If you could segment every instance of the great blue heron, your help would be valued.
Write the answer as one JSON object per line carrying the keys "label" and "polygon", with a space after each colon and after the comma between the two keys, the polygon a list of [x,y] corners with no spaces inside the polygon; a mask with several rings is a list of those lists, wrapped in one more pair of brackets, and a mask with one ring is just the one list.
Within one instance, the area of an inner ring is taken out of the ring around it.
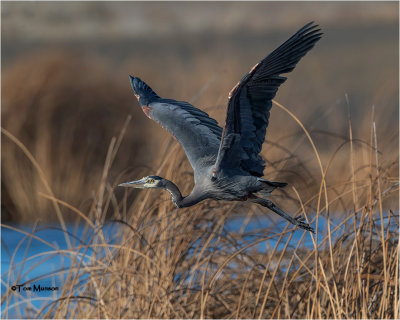
{"label": "great blue heron", "polygon": [[279,87],[286,79],[281,74],[291,72],[299,61],[315,44],[321,37],[320,29],[312,22],[306,25],[273,52],[253,67],[235,86],[229,93],[226,121],[224,130],[206,113],[188,103],[159,97],[147,84],[137,77],[130,76],[131,85],[142,109],[148,118],[156,121],[180,142],[193,169],[195,185],[190,195],[184,197],[173,182],[158,176],[148,176],[138,180],[120,184],[119,186],[139,188],[162,188],[169,192],[176,207],[180,208],[192,206],[205,199],[236,201],[249,201],[268,208],[298,227],[313,232],[313,228],[301,217],[293,218],[280,209],[272,202],[261,197],[267,196],[276,188],[285,187],[287,183],[269,181],[262,178],[265,162],[259,154],[264,141],[273,99]]}

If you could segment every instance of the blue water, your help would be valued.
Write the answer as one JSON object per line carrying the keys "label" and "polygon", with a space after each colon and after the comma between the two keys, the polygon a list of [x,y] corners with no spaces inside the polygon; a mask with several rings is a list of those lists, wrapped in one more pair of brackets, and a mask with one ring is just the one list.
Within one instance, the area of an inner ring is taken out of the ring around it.
{"label": "blue water", "polygon": [[[49,226],[37,228],[30,226],[11,226],[22,231],[18,231],[5,227],[1,228],[2,249],[1,254],[1,264],[2,318],[21,318],[32,317],[38,310],[48,305],[60,296],[69,270],[70,265],[76,266],[78,261],[83,265],[90,265],[91,261],[99,252],[94,253],[92,248],[84,245],[93,243],[98,236],[91,228],[87,229],[82,225],[75,226],[68,225],[68,235],[72,248],[71,252],[55,253],[57,249],[68,250],[65,234],[60,227]],[[238,217],[226,221],[222,232],[239,232],[246,235],[240,246],[244,246],[259,239],[266,239],[271,231],[266,232],[265,226],[272,223],[264,217],[255,217],[248,222],[242,230],[246,218]],[[310,233],[298,229],[293,233],[290,244],[295,247],[299,240],[303,240],[302,247],[314,248]],[[116,223],[110,223],[101,229],[107,244],[117,243],[116,236],[121,225]],[[273,237],[270,239],[262,241],[255,246],[261,253],[275,246],[279,237]],[[287,223],[283,220],[281,224],[277,224],[272,231],[278,233],[284,229]],[[323,231],[326,226],[326,220],[320,217],[318,230]],[[282,249],[287,241],[283,240],[278,246],[278,249]],[[335,223],[331,221],[331,229],[335,227]],[[233,246],[230,250],[234,251],[239,248]],[[24,234],[24,232],[36,236],[37,238]],[[80,278],[83,285],[87,279]],[[342,234],[339,229],[336,235]],[[286,240],[290,232],[284,236]],[[105,247],[99,250],[107,250]]]}
{"label": "blue water", "polygon": [[[5,226],[1,228],[1,240],[2,244],[1,257],[1,284],[2,302],[1,309],[2,317],[15,318],[32,317],[42,307],[58,298],[62,291],[63,284],[71,265],[76,266],[79,262],[83,265],[90,265],[93,254],[92,248],[84,245],[93,243],[93,238],[97,236],[92,229],[86,229],[83,225],[75,226],[71,225],[67,226],[69,241],[73,252],[67,252],[68,246],[66,239],[66,233],[58,226],[47,226],[33,229],[33,226],[19,226],[11,225],[11,227],[21,230],[14,230]],[[102,229],[106,238],[107,243],[111,244],[115,243],[116,225],[110,224]],[[56,250],[66,250],[61,254]],[[83,283],[87,279],[80,279]]]}

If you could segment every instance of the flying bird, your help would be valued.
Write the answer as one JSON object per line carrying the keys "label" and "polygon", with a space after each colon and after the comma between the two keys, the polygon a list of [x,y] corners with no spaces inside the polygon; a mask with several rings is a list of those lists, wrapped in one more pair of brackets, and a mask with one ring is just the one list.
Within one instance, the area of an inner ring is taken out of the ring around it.
{"label": "flying bird", "polygon": [[161,98],[147,84],[137,77],[130,76],[130,81],[135,95],[143,111],[147,117],[157,122],[174,136],[182,146],[194,172],[195,186],[189,195],[183,196],[176,184],[169,180],[158,176],[148,176],[136,181],[123,183],[118,186],[138,188],[160,188],[168,191],[175,206],[179,208],[190,207],[206,199],[234,201],[246,201],[266,207],[300,228],[313,232],[313,228],[301,217],[293,218],[278,207],[271,201],[266,199],[274,189],[285,187],[287,183],[269,181],[263,178],[265,163],[260,154],[266,133],[273,99],[280,85],[287,79],[281,75],[292,71],[301,58],[312,48],[322,35],[318,26],[311,22],[304,26],[285,42],[251,69],[231,90],[228,96],[226,120],[224,130],[219,126],[217,122],[206,113],[186,102]]}

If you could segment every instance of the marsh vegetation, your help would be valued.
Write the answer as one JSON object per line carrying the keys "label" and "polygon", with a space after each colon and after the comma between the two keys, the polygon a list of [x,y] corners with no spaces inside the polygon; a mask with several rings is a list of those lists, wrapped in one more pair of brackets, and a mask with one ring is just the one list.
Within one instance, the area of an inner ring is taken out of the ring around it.
{"label": "marsh vegetation", "polygon": [[[264,174],[268,179],[288,182],[289,186],[274,193],[273,200],[293,216],[303,214],[316,229],[315,235],[294,228],[263,208],[237,203],[206,201],[188,209],[175,209],[166,192],[117,189],[116,184],[151,174],[161,175],[175,182],[185,194],[193,187],[191,168],[179,144],[142,114],[130,89],[128,73],[141,76],[163,96],[188,101],[206,111],[223,125],[227,92],[248,69],[280,42],[278,35],[291,33],[285,28],[268,32],[201,33],[195,39],[182,33],[173,37],[118,39],[112,42],[113,50],[100,50],[110,46],[110,42],[97,39],[87,42],[64,40],[57,44],[13,42],[6,36],[1,39],[7,43],[2,72],[2,229],[21,229],[17,224],[24,224],[25,262],[12,263],[19,246],[7,248],[7,239],[2,238],[3,255],[9,254],[10,268],[2,271],[2,317],[67,318],[398,318],[399,303],[398,112],[398,53],[396,24],[390,19],[384,23],[363,22],[339,26],[327,22],[324,27],[325,37],[293,72],[276,97],[262,154],[268,163]],[[12,292],[10,278],[17,283],[26,276],[21,270],[28,261],[30,241],[35,238],[43,244],[42,261],[57,255],[68,262],[41,277],[30,279],[27,284],[57,278],[60,288],[56,295],[47,297],[40,305],[30,303],[34,296]],[[40,225],[54,223],[62,231],[64,248],[39,236]],[[116,227],[111,235],[105,230],[111,222]],[[239,227],[229,227],[234,219],[240,219]],[[75,227],[81,230],[78,238],[74,236]],[[363,37],[367,29],[371,37]]]}

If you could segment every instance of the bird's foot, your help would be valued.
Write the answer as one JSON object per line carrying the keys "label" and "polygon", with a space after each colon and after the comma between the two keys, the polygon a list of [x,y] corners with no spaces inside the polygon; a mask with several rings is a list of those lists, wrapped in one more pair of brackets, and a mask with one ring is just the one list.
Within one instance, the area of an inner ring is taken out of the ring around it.
{"label": "bird's foot", "polygon": [[312,232],[314,235],[315,233],[315,232],[313,228],[307,223],[305,218],[299,215],[300,216],[295,217],[294,220],[295,221],[294,224],[299,227],[305,230]]}
{"label": "bird's foot", "polygon": [[291,223],[305,230],[315,233],[314,229],[310,226],[302,216],[298,216],[295,218],[292,217],[279,208],[271,201],[266,199],[260,198],[254,197],[256,198],[250,198],[250,201],[252,201],[261,205],[268,208],[279,215],[284,218]]}

